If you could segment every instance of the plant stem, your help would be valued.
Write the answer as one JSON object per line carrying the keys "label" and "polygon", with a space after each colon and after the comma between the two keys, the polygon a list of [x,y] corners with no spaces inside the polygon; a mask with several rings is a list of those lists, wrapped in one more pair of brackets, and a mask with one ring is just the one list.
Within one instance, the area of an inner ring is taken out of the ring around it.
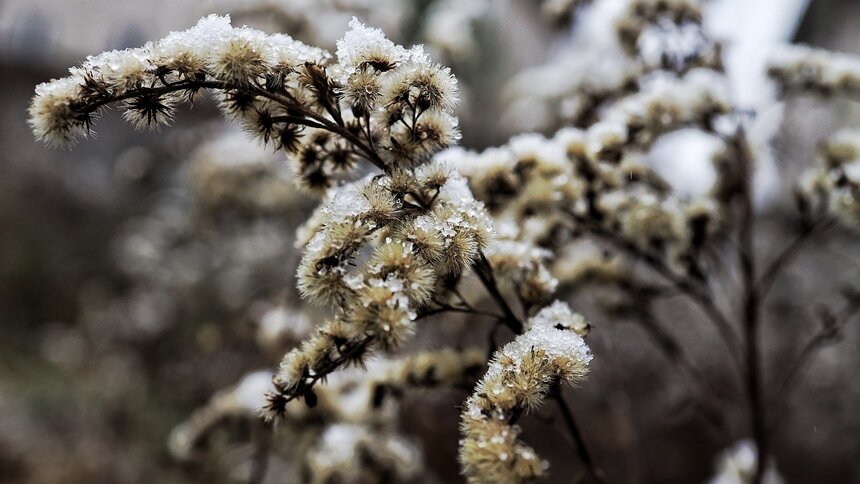
{"label": "plant stem", "polygon": [[560,383],[556,382],[551,388],[550,392],[552,397],[556,402],[567,427],[576,444],[581,460],[586,467],[594,482],[601,483],[606,483],[605,475],[602,470],[595,462],[589,450],[576,422],[572,412],[564,399]]}
{"label": "plant stem", "polygon": [[415,318],[418,320],[438,314],[448,312],[453,312],[483,316],[495,318],[501,320],[506,317],[491,312],[478,310],[471,308],[462,308],[448,305],[444,305],[424,311]]}
{"label": "plant stem", "polygon": [[730,322],[714,302],[711,293],[700,284],[675,273],[665,262],[655,255],[641,250],[631,242],[604,228],[566,209],[562,209],[568,216],[594,236],[612,245],[638,260],[642,260],[652,269],[669,282],[679,291],[689,297],[692,302],[698,305],[705,314],[714,324],[730,355],[738,370],[742,372],[744,368],[737,350],[741,346],[741,342]]}
{"label": "plant stem", "polygon": [[754,250],[755,225],[753,201],[754,169],[752,155],[742,127],[738,132],[732,139],[731,143],[742,169],[742,190],[740,191],[741,217],[739,232],[738,254],[741,267],[743,286],[743,324],[745,344],[746,376],[746,386],[752,421],[752,431],[757,449],[757,465],[753,483],[761,484],[766,469],[769,452],[761,363],[761,351],[757,334],[760,314],[760,295],[756,279],[756,264]]}
{"label": "plant stem", "polygon": [[493,272],[492,267],[482,251],[479,258],[475,264],[475,271],[483,285],[505,315],[504,322],[515,334],[522,334],[524,330],[524,326],[521,320],[514,313],[499,290]]}
{"label": "plant stem", "polygon": [[772,287],[780,274],[802,251],[815,237],[824,233],[836,224],[832,219],[822,218],[805,227],[790,244],[783,249],[770,264],[759,279],[757,286],[760,298],[764,298]]}
{"label": "plant stem", "polygon": [[389,171],[385,163],[374,149],[366,144],[357,136],[340,124],[299,104],[292,96],[277,93],[252,84],[241,84],[211,79],[203,80],[184,80],[160,86],[148,87],[144,86],[133,89],[119,95],[113,95],[77,106],[82,113],[92,113],[105,105],[145,95],[158,95],[187,90],[207,89],[220,90],[236,90],[264,97],[300,113],[307,119],[300,121],[298,117],[292,121],[298,124],[325,129],[341,136],[350,142],[365,154],[367,160],[384,172]]}
{"label": "plant stem", "polygon": [[806,343],[784,378],[772,401],[783,404],[783,410],[772,420],[769,428],[769,432],[775,431],[786,413],[784,403],[788,401],[790,392],[800,376],[804,368],[812,359],[818,351],[832,344],[838,342],[845,325],[860,311],[860,291],[852,296],[838,313],[825,313],[823,324],[813,337]]}
{"label": "plant stem", "polygon": [[709,397],[718,397],[717,391],[711,385],[707,384],[708,381],[691,361],[683,350],[683,346],[667,331],[663,328],[649,307],[645,304],[637,315],[642,327],[649,335],[656,345],[665,355],[684,375],[692,387],[692,391],[698,395],[698,404],[704,418],[719,431],[725,431],[725,422],[722,415],[715,405],[708,405]]}

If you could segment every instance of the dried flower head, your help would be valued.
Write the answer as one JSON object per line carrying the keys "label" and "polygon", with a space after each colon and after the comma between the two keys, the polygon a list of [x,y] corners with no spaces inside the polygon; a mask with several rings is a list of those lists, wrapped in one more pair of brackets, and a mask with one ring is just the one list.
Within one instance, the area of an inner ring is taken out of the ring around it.
{"label": "dried flower head", "polygon": [[860,59],[853,55],[837,53],[802,45],[783,46],[772,54],[768,66],[768,73],[785,95],[808,92],[824,95],[850,96],[860,91]]}
{"label": "dried flower head", "polygon": [[575,384],[583,380],[592,356],[581,336],[587,331],[588,326],[580,315],[571,312],[567,305],[557,301],[539,312],[529,320],[528,330],[494,354],[489,369],[467,401],[461,417],[460,459],[463,473],[470,482],[526,482],[542,476],[549,465],[538,457],[531,447],[518,440],[519,427],[513,424],[521,413],[535,408],[544,398],[551,387],[560,381]]}
{"label": "dried flower head", "polygon": [[860,229],[860,132],[853,130],[843,130],[836,133],[822,144],[820,151],[820,163],[805,173],[801,187],[806,197],[811,205],[822,204],[829,213],[846,227]]}

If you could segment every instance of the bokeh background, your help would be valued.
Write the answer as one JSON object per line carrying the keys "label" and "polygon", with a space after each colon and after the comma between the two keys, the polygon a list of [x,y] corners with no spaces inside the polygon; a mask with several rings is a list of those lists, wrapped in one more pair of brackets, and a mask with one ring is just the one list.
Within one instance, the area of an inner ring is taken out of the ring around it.
{"label": "bokeh background", "polygon": [[[460,115],[464,146],[477,149],[502,143],[512,134],[533,129],[553,132],[544,115],[510,103],[511,80],[523,70],[544,63],[565,46],[570,24],[543,16],[539,2],[523,0],[342,0],[210,0],[206,1],[3,0],[0,9],[0,482],[234,482],[233,464],[249,451],[240,438],[205,459],[178,463],[167,450],[169,432],[214,393],[253,370],[275,366],[280,350],[259,345],[260,331],[274,308],[299,305],[293,286],[294,232],[314,203],[291,193],[289,176],[275,156],[249,143],[258,165],[228,166],[211,152],[241,133],[220,118],[212,103],[202,102],[180,113],[173,126],[154,133],[136,133],[112,111],[97,124],[98,136],[68,150],[50,150],[34,140],[26,123],[26,110],[36,83],[64,75],[66,68],[102,50],[137,46],[190,25],[207,13],[232,13],[235,23],[288,33],[301,40],[331,49],[352,15],[357,15],[403,44],[424,42],[437,58],[451,65],[465,92]],[[585,435],[613,482],[704,482],[712,472],[715,455],[745,434],[743,393],[731,379],[713,335],[694,330],[692,308],[680,305],[661,307],[708,376],[726,387],[723,408],[738,415],[730,435],[714,435],[687,413],[683,385],[635,325],[590,312],[602,295],[583,293],[575,301],[597,328],[589,341],[596,355],[593,374],[573,402]],[[840,343],[821,352],[792,396],[773,451],[786,482],[860,482],[860,330],[850,324]],[[796,265],[769,305],[765,332],[768,372],[783,371],[814,328],[816,306],[802,301],[834,302],[834,288],[860,275],[860,251],[848,234],[836,233]],[[786,40],[860,54],[860,3],[852,0],[716,1],[723,4],[721,21],[747,37],[751,51],[766,47],[770,25]],[[775,147],[778,162],[777,183],[785,184],[813,161],[817,142],[840,127],[860,124],[858,104],[844,100],[800,99],[789,101]],[[465,393],[408,396],[403,414],[405,426],[424,438],[434,481],[456,483],[456,409]],[[791,199],[787,194],[763,204],[762,254],[783,243],[791,231]],[[553,464],[552,481],[570,483],[569,448],[530,439]],[[527,437],[552,431],[551,414],[525,424]],[[243,199],[265,191],[266,199]]]}

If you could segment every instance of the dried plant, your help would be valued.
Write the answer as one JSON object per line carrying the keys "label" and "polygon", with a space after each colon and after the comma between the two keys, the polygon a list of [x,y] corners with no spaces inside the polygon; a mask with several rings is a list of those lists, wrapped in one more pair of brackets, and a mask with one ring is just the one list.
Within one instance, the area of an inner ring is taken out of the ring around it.
{"label": "dried plant", "polygon": [[[658,318],[653,306],[662,298],[683,295],[717,334],[724,363],[745,389],[750,438],[725,453],[713,482],[780,482],[771,456],[774,419],[766,390],[761,331],[765,299],[789,263],[815,238],[837,228],[860,228],[860,135],[842,131],[822,145],[821,163],[804,176],[796,192],[800,233],[765,264],[756,243],[758,175],[770,155],[754,121],[735,103],[723,68],[721,44],[705,34],[701,4],[692,0],[629,0],[612,14],[605,38],[574,38],[571,54],[593,39],[591,58],[563,57],[515,79],[507,91],[514,115],[528,109],[542,113],[535,124],[523,112],[522,123],[556,130],[551,136],[521,133],[503,145],[478,152],[458,147],[458,83],[450,69],[432,61],[421,46],[405,49],[353,18],[334,55],[286,36],[231,26],[228,17],[208,16],[192,28],[138,48],[95,55],[64,77],[38,86],[29,113],[34,135],[51,145],[67,145],[89,135],[99,112],[114,104],[136,128],[156,128],[171,122],[179,105],[197,102],[206,91],[252,137],[286,156],[293,172],[253,163],[224,168],[216,162],[231,147],[216,143],[196,162],[193,177],[206,207],[254,207],[275,211],[297,201],[282,182],[288,178],[322,201],[297,230],[296,289],[318,313],[279,308],[266,314],[258,335],[261,348],[287,350],[275,372],[255,372],[217,395],[174,432],[170,447],[179,458],[191,459],[209,434],[230,418],[254,423],[257,450],[248,474],[253,482],[262,480],[270,454],[278,445],[295,478],[310,482],[420,481],[429,479],[418,444],[399,427],[398,400],[419,387],[474,388],[461,409],[459,455],[462,474],[471,482],[529,482],[546,475],[550,465],[520,439],[519,420],[549,398],[557,404],[588,481],[608,480],[564,398],[563,383],[581,384],[593,357],[584,340],[591,326],[565,302],[584,288],[611,288],[617,295],[598,304],[609,317],[635,319],[687,381],[698,411],[717,432],[728,430],[718,391],[702,374],[695,359]],[[768,71],[785,94],[853,95],[857,59],[799,48],[775,57]],[[691,128],[719,146],[704,163],[716,181],[703,193],[691,194],[648,161],[651,152],[665,135]],[[387,356],[407,348],[418,326],[430,325],[443,314],[493,322],[489,355],[448,340],[444,349],[398,357]],[[806,360],[836,337],[860,307],[860,290],[850,288],[843,309],[824,312],[822,327],[783,381],[778,397],[784,397]],[[606,2],[550,1],[543,8],[554,18],[575,18],[581,10],[603,8]],[[482,8],[438,7],[464,24],[481,15]],[[468,56],[469,46],[439,44],[452,56]],[[511,332],[511,342],[497,346],[494,336],[501,326]],[[549,80],[547,89],[535,89],[534,79]],[[599,59],[607,62],[598,72],[588,68]]]}

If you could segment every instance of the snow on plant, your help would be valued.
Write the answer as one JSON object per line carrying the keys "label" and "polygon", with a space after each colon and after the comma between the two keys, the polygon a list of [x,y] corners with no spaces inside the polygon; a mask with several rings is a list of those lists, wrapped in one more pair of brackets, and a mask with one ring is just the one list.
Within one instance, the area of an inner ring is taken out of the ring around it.
{"label": "snow on plant", "polygon": [[463,438],[460,442],[460,457],[464,473],[470,482],[519,482],[532,480],[543,475],[549,464],[540,459],[532,448],[516,439],[520,431],[514,424],[522,412],[537,407],[552,388],[562,382],[575,384],[583,380],[592,356],[583,339],[588,327],[581,315],[572,313],[565,303],[557,301],[543,309],[527,322],[527,331],[495,353],[486,373],[476,387],[472,396],[466,401],[461,422]]}
{"label": "snow on plant", "polygon": [[[364,363],[372,349],[395,350],[414,332],[415,321],[434,311],[459,309],[439,301],[451,296],[464,273],[477,270],[493,295],[502,298],[485,252],[494,232],[489,216],[454,167],[430,157],[460,138],[452,112],[458,101],[456,80],[448,69],[432,62],[419,46],[408,50],[387,40],[382,32],[352,21],[334,56],[281,35],[269,36],[248,28],[233,28],[226,17],[209,16],[189,31],[173,33],[142,48],[111,52],[89,58],[82,66],[71,69],[71,76],[40,85],[30,111],[34,133],[49,144],[69,143],[87,135],[98,112],[110,103],[119,103],[125,117],[138,127],[153,127],[170,122],[179,103],[194,101],[202,90],[212,91],[226,115],[241,122],[252,135],[286,153],[294,165],[298,181],[306,188],[325,192],[325,200],[304,228],[306,243],[297,274],[299,291],[310,303],[335,310],[299,347],[287,353],[273,377],[274,389],[268,393],[265,416],[270,420],[285,419],[292,400],[303,399],[312,407],[319,402],[315,384],[343,366]],[[517,282],[537,269],[539,281],[530,285],[531,300],[542,301],[555,285],[538,257],[523,276],[515,270]],[[360,159],[381,171],[332,187],[336,175],[348,176]],[[505,322],[518,331],[524,326],[502,299]],[[217,397],[209,413],[237,407]]]}
{"label": "snow on plant", "polygon": [[[755,459],[745,467],[743,480],[761,482],[772,465],[760,335],[762,304],[782,272],[803,246],[835,225],[860,226],[860,137],[850,130],[836,135],[822,146],[822,163],[804,178],[798,198],[802,218],[800,234],[764,266],[755,252],[757,145],[748,118],[734,102],[722,65],[720,43],[705,34],[700,2],[692,0],[547,1],[543,7],[554,17],[581,16],[583,24],[561,57],[512,81],[507,93],[518,122],[556,130],[552,135],[522,134],[479,152],[459,147],[458,84],[450,69],[432,61],[421,46],[403,48],[354,18],[333,54],[282,35],[232,27],[228,17],[209,16],[192,28],[138,48],[92,56],[67,77],[39,85],[29,113],[34,135],[52,145],[66,145],[88,135],[100,111],[116,104],[133,126],[150,128],[169,123],[179,105],[195,102],[209,91],[227,117],[238,122],[254,138],[286,155],[298,185],[323,201],[296,232],[302,255],[296,273],[298,292],[326,317],[284,356],[275,372],[249,374],[240,384],[219,394],[173,434],[173,451],[188,458],[201,438],[227,415],[253,419],[261,406],[265,422],[276,422],[282,432],[305,436],[303,450],[292,455],[304,478],[316,482],[415,478],[421,462],[418,445],[398,428],[390,402],[415,387],[464,386],[488,358],[475,351],[440,350],[396,359],[370,354],[399,352],[426,321],[441,313],[494,320],[489,366],[462,408],[459,449],[462,474],[471,482],[528,482],[545,475],[550,466],[519,438],[518,419],[549,398],[557,403],[585,471],[595,483],[607,480],[562,395],[562,383],[580,384],[593,357],[583,338],[591,326],[561,300],[583,286],[614,287],[621,295],[605,305],[609,315],[637,318],[659,349],[685,376],[698,408],[712,426],[725,430],[725,414],[708,399],[714,392],[680,342],[657,319],[651,307],[658,296],[681,295],[698,308],[718,335],[721,352],[745,389]],[[802,48],[774,58],[768,71],[785,93],[854,94],[857,60]],[[678,130],[698,130],[719,145],[708,157],[716,181],[706,192],[674,188],[648,161],[652,146]],[[272,196],[243,196],[241,191],[269,191],[256,165],[230,175],[214,164],[199,167],[197,182],[217,193],[212,203],[264,205],[285,200],[276,182]],[[716,297],[727,252],[734,256],[740,288],[731,307]],[[846,309],[831,316],[803,359],[832,338],[860,305],[854,293]],[[466,25],[488,10],[480,2],[459,13],[453,3],[438,10]],[[495,328],[508,327],[514,340],[500,347],[495,344]],[[270,323],[266,340],[276,340],[290,325]]]}
{"label": "snow on plant", "polygon": [[[316,405],[312,408],[296,400],[287,405],[279,423],[281,435],[293,442],[290,454],[295,469],[284,480],[299,480],[301,475],[306,482],[371,482],[393,475],[399,480],[414,479],[422,469],[422,458],[419,444],[397,427],[398,396],[408,391],[439,386],[463,386],[469,384],[482,369],[486,356],[481,350],[454,351],[449,349],[419,353],[396,359],[373,357],[366,360],[364,369],[351,369],[331,375],[326,385],[319,388]],[[270,371],[261,370],[245,375],[239,383],[218,393],[172,433],[169,444],[173,454],[182,460],[189,460],[203,451],[205,439],[230,418],[257,420],[273,375]]]}

